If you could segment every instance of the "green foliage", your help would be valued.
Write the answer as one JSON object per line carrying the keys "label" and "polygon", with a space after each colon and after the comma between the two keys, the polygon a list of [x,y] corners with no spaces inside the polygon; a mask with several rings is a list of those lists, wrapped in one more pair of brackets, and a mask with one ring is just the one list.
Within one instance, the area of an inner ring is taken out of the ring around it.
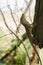
{"label": "green foliage", "polygon": [[[8,64],[4,63],[0,63],[0,65],[25,65],[26,61],[26,54],[24,50],[24,47],[22,50],[17,48],[15,52],[14,50],[15,53],[15,55],[12,61],[10,62],[12,63],[8,62]],[[11,49],[3,53],[8,53],[14,46],[18,46],[17,47],[22,43],[19,42],[21,41],[16,38],[17,39],[12,38],[14,39],[10,40],[12,44],[11,47]],[[30,44],[28,40],[27,39],[23,42],[25,42],[25,46],[27,50],[28,49],[30,48]],[[0,39],[3,43],[4,42],[9,39],[5,36],[6,37],[4,37]],[[0,48],[0,52],[3,52],[3,49]],[[23,38],[24,40],[26,36],[23,36]],[[13,56],[14,54],[14,53],[12,54]],[[13,62],[14,60],[14,64]],[[6,59],[6,61],[7,61],[7,60]]]}
{"label": "green foliage", "polygon": [[25,42],[25,46],[27,50],[29,50],[31,46],[30,41],[29,43],[29,39],[26,39]]}
{"label": "green foliage", "polygon": [[4,43],[4,42],[8,41],[8,37],[6,36],[2,36],[5,35],[5,34],[0,28],[0,43]]}
{"label": "green foliage", "polygon": [[1,63],[0,61],[0,65],[7,65],[5,63]]}
{"label": "green foliage", "polygon": [[16,56],[14,58],[15,65],[25,65],[26,59],[26,54],[23,50],[19,50],[21,51],[18,51]]}
{"label": "green foliage", "polygon": [[11,41],[12,44],[15,40],[14,37]]}
{"label": "green foliage", "polygon": [[20,39],[19,41],[16,37],[16,39],[12,39],[11,42],[12,43],[11,47],[12,49],[15,45],[16,47],[20,45]]}

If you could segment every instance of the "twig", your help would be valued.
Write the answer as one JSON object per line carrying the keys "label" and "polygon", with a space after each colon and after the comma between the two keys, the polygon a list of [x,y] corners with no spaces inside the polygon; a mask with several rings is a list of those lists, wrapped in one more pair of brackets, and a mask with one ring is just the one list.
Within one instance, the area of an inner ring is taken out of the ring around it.
{"label": "twig", "polygon": [[8,5],[9,10],[10,8],[11,15],[13,19],[13,20],[17,27],[17,31],[19,32],[19,29],[21,25],[20,23],[19,26],[17,24],[15,20],[13,15],[12,10],[10,7],[10,5]]}
{"label": "twig", "polygon": [[[33,43],[36,43],[35,41],[38,41],[33,37],[33,35],[32,35],[32,29],[31,26],[26,19],[25,19],[24,14],[22,15],[22,17],[21,17],[21,22],[22,24],[25,28],[26,29],[26,32],[29,39],[33,48],[34,49],[37,55],[39,57],[40,63],[42,65],[42,63],[40,57],[36,49],[34,46]],[[34,41],[33,41],[34,40]]]}
{"label": "twig", "polygon": [[[20,39],[20,41],[23,45],[26,51],[26,53],[28,57],[30,64],[31,65],[31,61],[26,48],[22,40],[10,29],[7,24],[3,13],[1,9],[0,11],[1,13],[5,24],[9,31],[13,33],[17,38],[19,41]],[[5,55],[5,57],[9,55],[9,53]],[[12,52],[12,51],[13,50],[9,51]],[[16,46],[15,47],[16,49]],[[13,47],[13,49],[14,49],[14,48]],[[4,57],[3,56],[3,58],[4,58]]]}
{"label": "twig", "polygon": [[10,34],[11,34],[13,33],[9,33],[7,34],[6,34],[2,36],[0,36],[0,38],[4,37]]}
{"label": "twig", "polygon": [[17,26],[16,22],[13,15],[12,10],[10,7],[10,5],[8,5],[8,7],[9,9],[14,22],[16,25]]}
{"label": "twig", "polygon": [[32,2],[32,0],[30,0],[30,1],[24,13],[23,14],[25,15],[30,6]]}
{"label": "twig", "polygon": [[[11,52],[17,49],[17,47],[19,47],[21,43],[21,40],[20,43],[16,46],[15,44],[14,46],[6,55],[5,53],[5,57],[4,55],[0,60],[3,60],[4,59],[11,54]],[[27,37],[25,37],[25,39],[23,37],[22,41],[26,41],[25,40]]]}

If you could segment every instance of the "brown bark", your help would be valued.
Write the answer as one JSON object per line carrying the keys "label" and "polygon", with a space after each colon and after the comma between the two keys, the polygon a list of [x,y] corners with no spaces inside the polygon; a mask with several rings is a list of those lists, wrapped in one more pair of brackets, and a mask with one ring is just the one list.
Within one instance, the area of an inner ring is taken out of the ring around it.
{"label": "brown bark", "polygon": [[[33,64],[35,60],[34,61],[35,57],[35,55],[36,53],[39,58],[40,62],[41,65],[42,65],[39,54],[38,53],[36,49],[38,47],[36,47],[38,42],[37,41],[34,37],[32,33],[32,29],[34,28],[33,23],[31,26],[29,23],[25,18],[24,13],[21,18],[21,22],[24,27],[25,27],[27,35],[30,41],[33,48],[35,52],[34,51],[32,62],[31,64]],[[34,47],[34,45],[35,45],[35,46]]]}

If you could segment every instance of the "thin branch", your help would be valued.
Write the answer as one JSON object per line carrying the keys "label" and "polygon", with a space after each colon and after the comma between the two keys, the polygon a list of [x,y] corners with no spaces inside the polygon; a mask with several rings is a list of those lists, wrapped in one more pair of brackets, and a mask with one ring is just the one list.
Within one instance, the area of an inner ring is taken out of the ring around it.
{"label": "thin branch", "polygon": [[[29,60],[30,64],[31,65],[31,61],[26,48],[22,40],[10,29],[7,24],[3,13],[1,9],[0,11],[1,13],[5,24],[9,31],[13,33],[15,35],[18,40],[20,40],[20,41],[23,45],[24,47]],[[9,55],[9,53],[5,55],[5,57]],[[10,54],[12,51],[11,49]],[[15,47],[16,49],[16,46]],[[14,49],[14,48],[13,47],[13,49]],[[3,58],[4,58],[4,57],[3,56]]]}
{"label": "thin branch", "polygon": [[30,0],[30,1],[24,13],[23,14],[25,15],[30,6],[32,2],[32,0]]}
{"label": "thin branch", "polygon": [[9,11],[10,9],[11,17],[12,17],[14,22],[16,25],[17,27],[17,24],[15,20],[13,15],[12,10],[10,7],[10,5],[8,5]]}
{"label": "thin branch", "polygon": [[[40,59],[40,57],[36,49],[34,46],[33,43],[36,43],[35,41],[38,41],[33,37],[33,35],[32,35],[32,29],[27,20],[25,19],[24,14],[22,15],[22,17],[21,17],[21,24],[25,27],[28,38],[29,38],[30,41],[33,48],[34,49],[37,55],[39,57],[40,63],[42,65],[41,59]],[[33,41],[34,40],[34,41]]]}
{"label": "thin branch", "polygon": [[11,34],[13,33],[9,33],[7,34],[6,34],[2,36],[0,36],[0,38],[4,37],[10,34]]}
{"label": "thin branch", "polygon": [[16,32],[20,32],[19,31],[21,24],[20,22],[19,25],[16,30]]}
{"label": "thin branch", "polygon": [[29,7],[29,18],[31,22],[32,25],[32,21],[30,9]]}
{"label": "thin branch", "polygon": [[27,0],[24,0],[26,4],[28,4]]}
{"label": "thin branch", "polygon": [[19,32],[19,29],[21,25],[20,23],[19,26],[17,24],[15,20],[13,15],[12,10],[10,7],[10,5],[8,5],[9,10],[10,8],[11,15],[13,19],[13,20],[17,27],[17,31]]}
{"label": "thin branch", "polygon": [[[16,46],[15,44],[14,46],[6,55],[5,53],[5,57],[4,55],[0,60],[3,60],[4,59],[11,54],[11,52],[17,49],[17,46],[18,48],[21,44],[21,42]],[[22,41],[26,41],[25,40],[27,37],[25,37],[25,39],[23,37]]]}

